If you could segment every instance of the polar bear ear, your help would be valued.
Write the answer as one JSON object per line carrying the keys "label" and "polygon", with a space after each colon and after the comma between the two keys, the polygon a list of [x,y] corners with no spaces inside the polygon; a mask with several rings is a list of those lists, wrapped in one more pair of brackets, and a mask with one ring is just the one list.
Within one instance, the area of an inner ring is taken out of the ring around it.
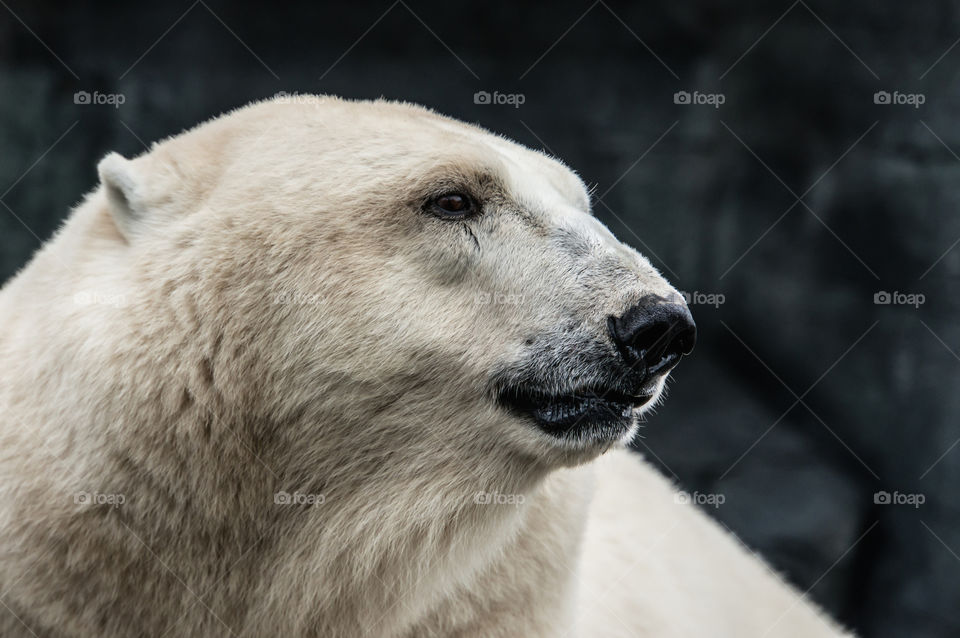
{"label": "polar bear ear", "polygon": [[128,240],[137,221],[142,218],[144,212],[143,195],[143,186],[140,182],[140,176],[131,161],[112,151],[101,160],[98,166],[99,177],[106,193],[111,214],[118,229]]}

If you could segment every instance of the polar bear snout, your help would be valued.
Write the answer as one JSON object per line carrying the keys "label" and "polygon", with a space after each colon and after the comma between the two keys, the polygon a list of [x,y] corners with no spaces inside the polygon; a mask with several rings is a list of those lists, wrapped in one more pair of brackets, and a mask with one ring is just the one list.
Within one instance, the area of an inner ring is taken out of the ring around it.
{"label": "polar bear snout", "polygon": [[664,298],[658,295],[646,295],[619,316],[609,316],[607,322],[608,332],[616,348],[629,368],[633,370],[642,371],[645,379],[668,372],[678,363],[681,357],[692,352],[696,339],[696,326],[689,310],[683,302]]}
{"label": "polar bear snout", "polygon": [[497,400],[503,406],[538,425],[540,429],[568,443],[579,445],[605,445],[630,438],[637,427],[637,417],[660,396],[666,376],[682,357],[692,352],[696,339],[696,326],[689,310],[676,293],[669,293],[665,296],[647,293],[619,314],[606,317],[604,330],[587,329],[581,332],[570,329],[549,333],[533,340],[521,364],[510,367],[496,378]]}

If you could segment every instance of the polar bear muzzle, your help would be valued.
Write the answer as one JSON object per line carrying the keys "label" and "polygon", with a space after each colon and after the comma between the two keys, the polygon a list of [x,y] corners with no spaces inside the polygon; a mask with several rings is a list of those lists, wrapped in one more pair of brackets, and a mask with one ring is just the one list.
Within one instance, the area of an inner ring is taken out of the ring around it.
{"label": "polar bear muzzle", "polygon": [[632,306],[620,317],[609,317],[607,322],[610,335],[620,354],[629,366],[643,368],[648,377],[667,372],[678,363],[681,357],[692,352],[696,339],[696,327],[688,308],[684,303],[673,301],[657,295],[648,295]]}
{"label": "polar bear muzzle", "polygon": [[[608,343],[579,343],[569,340],[547,339],[544,344],[531,352],[521,372],[501,376],[498,397],[500,404],[554,437],[583,441],[605,443],[622,439],[631,431],[640,412],[651,404],[659,393],[664,378],[683,356],[692,352],[696,339],[696,327],[688,308],[681,300],[647,294],[619,316],[611,316],[607,318]],[[571,387],[556,391],[557,379],[577,379]],[[557,347],[580,351],[580,356],[556,356]],[[585,358],[583,352],[594,353]],[[555,361],[566,362],[557,367]]]}

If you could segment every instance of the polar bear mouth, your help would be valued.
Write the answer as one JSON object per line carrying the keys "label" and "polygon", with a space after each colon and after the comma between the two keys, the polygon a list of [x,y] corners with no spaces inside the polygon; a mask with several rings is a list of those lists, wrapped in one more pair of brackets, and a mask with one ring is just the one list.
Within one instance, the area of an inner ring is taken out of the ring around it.
{"label": "polar bear mouth", "polygon": [[504,389],[499,394],[500,403],[521,416],[531,419],[545,432],[558,437],[589,435],[593,438],[614,439],[621,437],[632,427],[637,411],[654,397],[654,393],[628,394],[612,389],[588,389],[559,394],[555,394],[522,387]]}

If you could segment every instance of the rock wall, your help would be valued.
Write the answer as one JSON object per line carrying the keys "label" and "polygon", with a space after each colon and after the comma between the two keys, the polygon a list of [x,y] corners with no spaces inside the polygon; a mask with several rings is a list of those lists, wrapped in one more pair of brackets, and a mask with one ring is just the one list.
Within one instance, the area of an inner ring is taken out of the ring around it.
{"label": "rock wall", "polygon": [[296,91],[415,100],[561,156],[595,187],[595,213],[689,294],[701,332],[697,352],[676,371],[670,398],[651,419],[636,447],[793,582],[867,636],[923,638],[960,635],[960,504],[956,498],[960,455],[960,326],[956,320],[960,271],[960,133],[956,79],[960,65],[960,10],[949,2],[909,4],[799,0],[793,3],[740,2],[737,8],[690,0],[647,6],[608,1],[535,5],[426,1],[331,6],[297,2],[268,5],[207,0],[189,5],[9,3],[0,12],[0,278],[11,276],[95,183],[95,161],[109,150],[135,155],[151,142],[253,99]]}

